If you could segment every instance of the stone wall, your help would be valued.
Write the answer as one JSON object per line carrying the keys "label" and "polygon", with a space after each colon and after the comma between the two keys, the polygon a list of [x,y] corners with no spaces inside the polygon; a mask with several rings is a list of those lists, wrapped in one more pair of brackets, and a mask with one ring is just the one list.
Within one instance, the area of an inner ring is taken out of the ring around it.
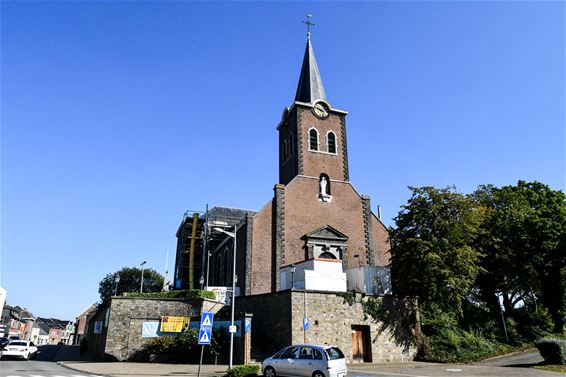
{"label": "stone wall", "polygon": [[237,297],[236,302],[236,311],[241,318],[242,313],[249,313],[253,314],[252,321],[252,341],[251,346],[252,350],[252,354],[260,354],[265,357],[269,356],[281,348],[291,343],[291,300],[290,291],[279,291],[281,292],[241,297]]}
{"label": "stone wall", "polygon": [[[300,343],[304,342],[303,320],[306,302],[306,315],[310,323],[310,329],[307,333],[307,343],[330,344],[338,346],[344,353],[348,362],[353,362],[352,343],[352,326],[368,326],[371,345],[371,362],[402,362],[411,360],[415,357],[416,348],[406,343],[406,339],[411,338],[410,329],[406,329],[402,336],[393,336],[392,332],[381,324],[366,316],[360,301],[367,299],[358,294],[354,303],[350,305],[344,297],[336,293],[306,292],[295,291],[292,295],[292,337],[293,343]],[[385,297],[386,300],[396,300],[391,297]]]}
{"label": "stone wall", "polygon": [[[310,329],[306,333],[306,342],[335,345],[342,349],[348,362],[353,362],[352,339],[352,326],[368,326],[371,351],[371,362],[402,362],[412,360],[417,350],[407,342],[412,338],[410,329],[395,329],[395,336],[386,326],[367,317],[360,302],[367,299],[358,294],[351,305],[343,295],[332,292],[291,291],[287,290],[274,293],[236,298],[236,309],[238,313],[252,313],[252,355],[267,357],[277,350],[285,346],[304,342],[303,319],[306,306],[306,315],[310,323]],[[400,300],[392,297],[384,297],[384,300]]]}
{"label": "stone wall", "polygon": [[126,360],[153,338],[142,338],[142,330],[143,322],[160,320],[161,316],[179,316],[200,317],[201,311],[217,311],[223,306],[215,302],[201,299],[194,300],[184,299],[150,298],[122,297],[113,297],[110,304],[110,310],[104,353],[122,361]]}

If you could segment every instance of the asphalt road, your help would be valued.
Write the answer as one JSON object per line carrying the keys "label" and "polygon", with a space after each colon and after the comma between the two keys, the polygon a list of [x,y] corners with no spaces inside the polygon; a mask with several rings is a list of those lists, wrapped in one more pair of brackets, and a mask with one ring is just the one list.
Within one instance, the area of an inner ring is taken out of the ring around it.
{"label": "asphalt road", "polygon": [[[72,347],[64,346],[51,346],[43,348],[36,360],[27,361],[11,360],[0,361],[0,377],[91,377],[95,376],[120,377],[169,377],[173,376],[184,377],[193,377],[197,375],[197,365],[115,362],[117,363],[91,362],[77,359],[78,350]],[[530,368],[543,360],[536,350],[493,359],[473,364],[441,364],[416,362],[383,364],[350,364],[347,377],[523,377],[557,377],[565,375],[554,372],[548,372]],[[222,376],[228,366],[203,366],[202,376]],[[59,361],[65,363],[67,367],[61,365],[54,361]]]}
{"label": "asphalt road", "polygon": [[79,372],[69,369],[54,362],[33,360],[26,361],[22,360],[0,360],[0,377],[79,377],[92,377],[92,374]]}
{"label": "asphalt road", "polygon": [[537,351],[526,352],[493,359],[473,364],[447,364],[425,363],[385,364],[376,365],[368,364],[356,364],[350,365],[347,377],[448,377],[532,377],[557,377],[562,375],[555,372],[549,372],[536,369],[530,367],[539,363],[543,360]]}

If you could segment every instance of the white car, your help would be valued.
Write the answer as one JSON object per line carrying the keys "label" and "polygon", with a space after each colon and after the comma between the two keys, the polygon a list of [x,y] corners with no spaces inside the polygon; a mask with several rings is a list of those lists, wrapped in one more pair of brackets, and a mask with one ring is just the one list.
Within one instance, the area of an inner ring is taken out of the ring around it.
{"label": "white car", "polygon": [[309,344],[301,344],[299,345],[291,345],[281,350],[274,355],[264,360],[262,364],[262,372],[265,377],[285,376],[296,377],[345,377],[347,373],[346,361],[343,353],[338,347],[325,345]]}
{"label": "white car", "polygon": [[21,340],[13,340],[7,344],[4,348],[0,350],[0,359],[7,358],[22,358],[28,360],[36,356],[38,349],[33,342],[29,341]]}

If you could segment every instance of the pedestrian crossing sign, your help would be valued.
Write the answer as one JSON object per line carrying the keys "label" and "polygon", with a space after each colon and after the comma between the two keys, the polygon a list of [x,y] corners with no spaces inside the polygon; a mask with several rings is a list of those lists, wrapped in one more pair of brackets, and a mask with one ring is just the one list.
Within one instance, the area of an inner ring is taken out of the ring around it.
{"label": "pedestrian crossing sign", "polygon": [[201,327],[199,331],[199,335],[198,342],[199,345],[210,345],[211,341],[211,333],[212,329],[209,327]]}
{"label": "pedestrian crossing sign", "polygon": [[200,329],[201,328],[205,327],[209,328],[212,328],[213,324],[213,313],[211,312],[202,312],[201,317]]}

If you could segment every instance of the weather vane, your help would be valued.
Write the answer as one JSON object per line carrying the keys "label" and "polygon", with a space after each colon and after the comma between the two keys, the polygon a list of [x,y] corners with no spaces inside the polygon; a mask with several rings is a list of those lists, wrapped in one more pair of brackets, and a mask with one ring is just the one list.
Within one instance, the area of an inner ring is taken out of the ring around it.
{"label": "weather vane", "polygon": [[308,20],[304,21],[305,20],[301,21],[307,25],[307,36],[311,37],[310,36],[310,30],[311,26],[314,26],[315,24],[311,22],[311,19],[312,15],[310,14],[307,15],[307,19]]}

